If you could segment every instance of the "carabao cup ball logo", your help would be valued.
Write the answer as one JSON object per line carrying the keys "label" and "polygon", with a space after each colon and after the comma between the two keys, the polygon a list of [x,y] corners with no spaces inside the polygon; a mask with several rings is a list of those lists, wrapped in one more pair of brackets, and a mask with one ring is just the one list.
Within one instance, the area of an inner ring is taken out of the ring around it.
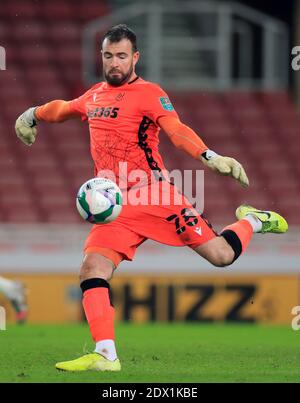
{"label": "carabao cup ball logo", "polygon": [[84,183],[79,189],[76,200],[76,205],[80,215],[85,220],[95,224],[105,224],[114,221],[120,213],[122,209],[122,193],[118,186],[111,180],[104,178],[93,178]]}

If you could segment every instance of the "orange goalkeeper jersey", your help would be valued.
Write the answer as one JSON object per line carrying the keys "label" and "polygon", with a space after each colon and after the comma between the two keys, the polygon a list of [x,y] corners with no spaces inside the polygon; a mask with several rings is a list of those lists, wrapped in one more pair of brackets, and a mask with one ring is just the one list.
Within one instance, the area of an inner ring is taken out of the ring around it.
{"label": "orange goalkeeper jersey", "polygon": [[[70,101],[70,112],[81,116],[82,120],[88,120],[90,132],[91,152],[95,165],[95,174],[105,171],[113,171],[117,182],[122,189],[128,188],[137,183],[149,183],[149,179],[162,180],[166,178],[166,170],[158,149],[160,128],[157,123],[158,119],[167,116],[178,117],[166,93],[156,84],[149,82],[137,77],[135,80],[118,87],[114,87],[105,82],[98,83],[77,99]],[[133,170],[142,170],[140,178],[134,177]]]}

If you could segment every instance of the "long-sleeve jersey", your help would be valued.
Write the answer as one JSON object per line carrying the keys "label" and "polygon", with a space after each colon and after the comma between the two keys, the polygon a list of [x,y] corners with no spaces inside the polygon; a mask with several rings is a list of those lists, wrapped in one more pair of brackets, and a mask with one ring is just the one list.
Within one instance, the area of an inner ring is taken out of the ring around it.
{"label": "long-sleeve jersey", "polygon": [[[60,122],[79,115],[83,121],[88,121],[90,133],[91,154],[95,165],[95,174],[101,176],[109,174],[109,170],[122,188],[127,188],[138,182],[143,183],[151,177],[160,180],[165,179],[166,169],[158,149],[160,127],[164,130],[174,144],[199,160],[201,154],[208,148],[193,130],[181,123],[168,96],[158,85],[136,77],[135,79],[119,87],[115,87],[103,82],[95,85],[80,97],[70,101],[64,101],[58,100],[50,102],[37,108],[35,112],[37,119],[49,122]],[[140,174],[142,179],[136,180]],[[127,184],[122,185],[125,179]]]}

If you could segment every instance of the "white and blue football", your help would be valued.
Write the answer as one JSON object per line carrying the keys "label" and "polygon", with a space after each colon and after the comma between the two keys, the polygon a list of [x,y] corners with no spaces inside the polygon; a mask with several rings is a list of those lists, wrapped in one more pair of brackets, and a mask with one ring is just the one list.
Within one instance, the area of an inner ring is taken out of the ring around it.
{"label": "white and blue football", "polygon": [[96,177],[85,182],[79,189],[76,200],[77,209],[82,218],[87,221],[94,224],[105,224],[114,221],[119,215],[122,209],[122,193],[118,186],[112,181],[108,179]]}

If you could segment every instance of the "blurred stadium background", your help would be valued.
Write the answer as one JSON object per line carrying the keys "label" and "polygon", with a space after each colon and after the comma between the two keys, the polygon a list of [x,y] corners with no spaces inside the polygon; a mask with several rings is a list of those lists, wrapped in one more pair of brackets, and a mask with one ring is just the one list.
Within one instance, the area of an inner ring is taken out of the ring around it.
{"label": "blurred stadium background", "polygon": [[[82,256],[82,244],[90,228],[79,216],[75,207],[75,195],[80,185],[93,176],[93,167],[89,152],[89,137],[87,125],[77,121],[53,125],[40,124],[37,142],[29,149],[15,137],[14,124],[16,117],[29,107],[42,104],[53,99],[73,99],[93,83],[101,80],[100,37],[108,27],[117,23],[126,23],[136,31],[142,56],[137,72],[144,78],[158,82],[167,90],[182,120],[189,125],[217,152],[235,157],[243,163],[249,175],[251,186],[246,191],[231,180],[205,171],[205,214],[217,228],[234,221],[234,211],[239,204],[246,201],[260,208],[278,210],[289,220],[290,230],[286,236],[257,236],[244,256],[229,269],[214,268],[187,249],[166,247],[149,241],[138,250],[135,262],[121,264],[112,283],[118,319],[129,321],[235,321],[289,324],[292,318],[290,309],[300,303],[299,262],[300,189],[298,177],[300,173],[300,120],[296,105],[300,99],[300,72],[293,72],[291,65],[291,48],[300,44],[300,1],[291,1],[282,3],[251,1],[143,1],[97,0],[82,1],[0,0],[0,45],[6,49],[6,70],[0,71],[0,223],[0,274],[25,281],[29,292],[29,322],[65,323],[83,321],[77,275]],[[202,169],[201,164],[179,151],[161,133],[161,151],[168,169]],[[0,295],[0,304],[6,308],[9,322],[15,317],[7,301]]]}

